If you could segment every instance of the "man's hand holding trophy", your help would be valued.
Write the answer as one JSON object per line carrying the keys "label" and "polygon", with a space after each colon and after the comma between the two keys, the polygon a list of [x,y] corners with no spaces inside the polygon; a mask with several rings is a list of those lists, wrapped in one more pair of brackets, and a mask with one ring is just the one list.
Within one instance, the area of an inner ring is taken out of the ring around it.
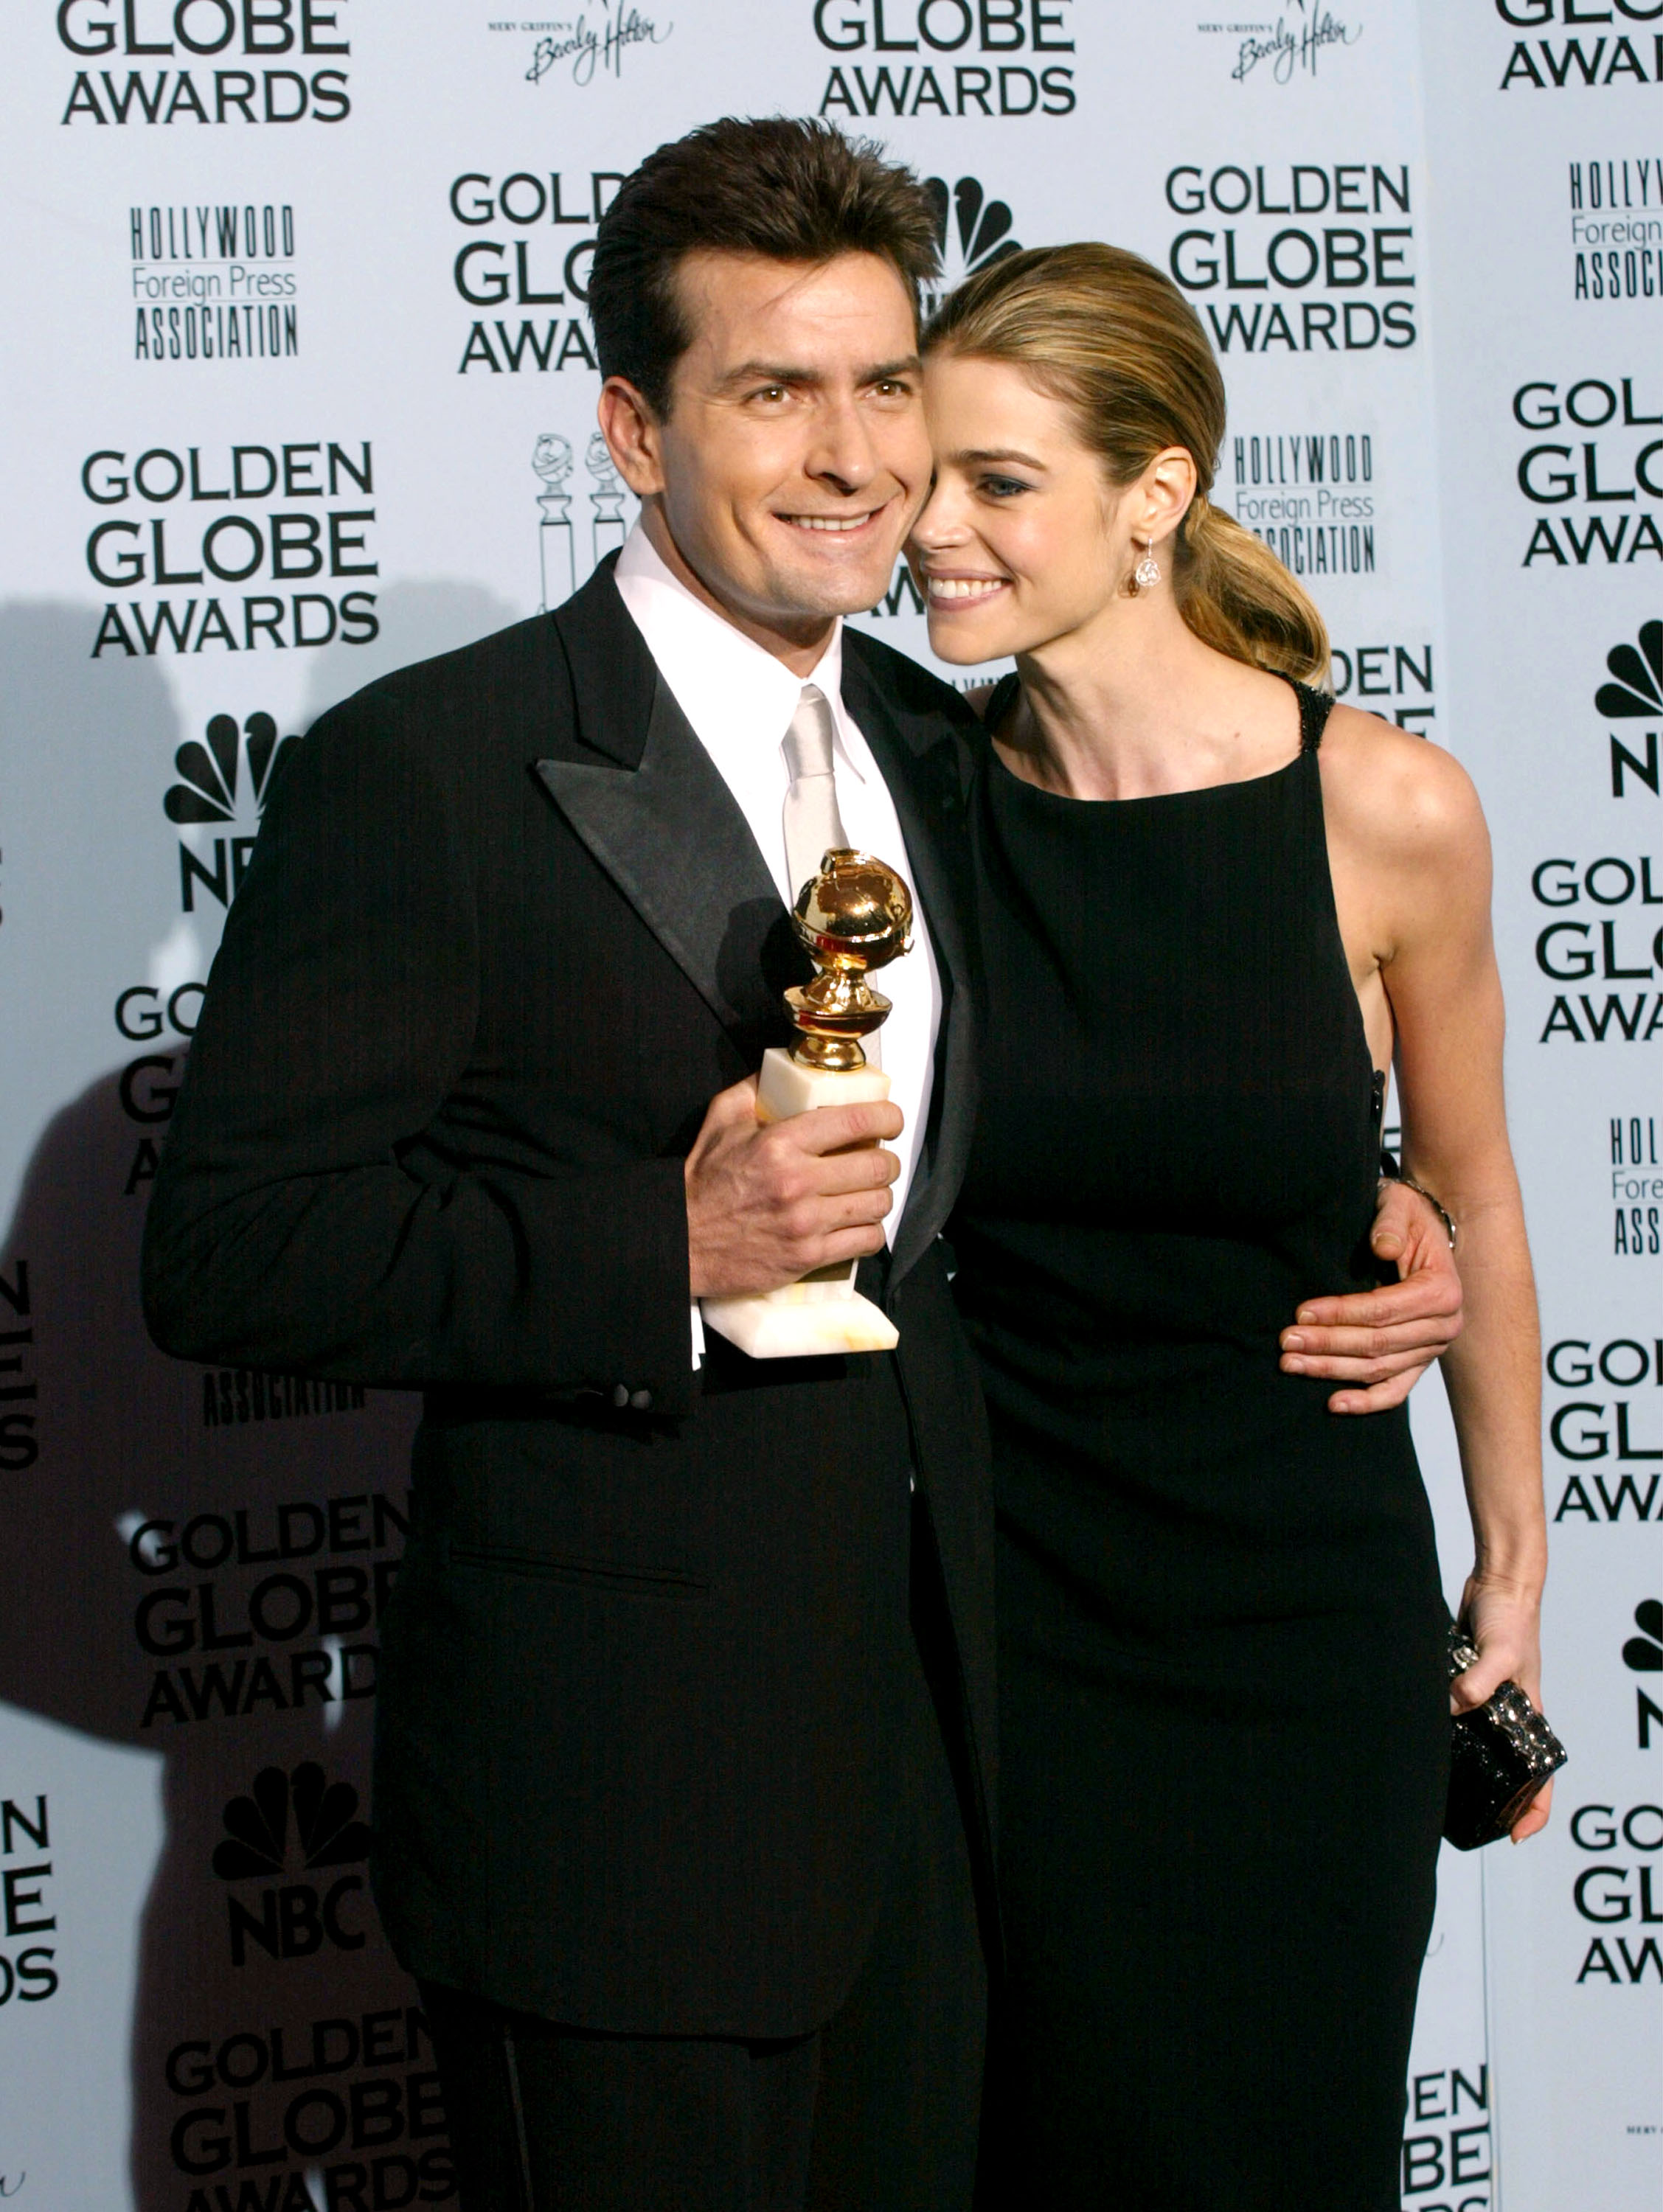
{"label": "man's hand holding trophy", "polygon": [[[887,1099],[888,1075],[868,1062],[862,1041],[877,1030],[891,1011],[890,1001],[869,987],[868,975],[910,951],[913,902],[899,874],[870,854],[838,847],[824,853],[819,872],[802,886],[792,911],[795,931],[819,971],[812,981],[783,994],[798,1037],[789,1050],[775,1047],[765,1053],[757,1092],[756,1117],[764,1126],[821,1107],[842,1107]],[[853,1288],[857,1263],[843,1261],[771,1291],[703,1299],[704,1322],[755,1358],[772,1358],[889,1350],[898,1342],[897,1330],[880,1310]]]}

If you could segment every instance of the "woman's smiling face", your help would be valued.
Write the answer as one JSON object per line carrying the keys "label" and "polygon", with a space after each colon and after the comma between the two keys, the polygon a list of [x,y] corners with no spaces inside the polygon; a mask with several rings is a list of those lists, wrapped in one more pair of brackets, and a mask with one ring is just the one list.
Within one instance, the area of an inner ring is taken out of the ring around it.
{"label": "woman's smiling face", "polygon": [[1119,514],[1125,501],[1107,483],[1101,459],[1081,441],[1068,406],[1043,391],[1019,367],[948,351],[929,357],[925,370],[926,412],[935,458],[935,487],[909,540],[908,556],[926,602],[932,651],[949,664],[976,665],[1034,649],[1085,625],[1119,593],[1134,557],[1132,539]]}

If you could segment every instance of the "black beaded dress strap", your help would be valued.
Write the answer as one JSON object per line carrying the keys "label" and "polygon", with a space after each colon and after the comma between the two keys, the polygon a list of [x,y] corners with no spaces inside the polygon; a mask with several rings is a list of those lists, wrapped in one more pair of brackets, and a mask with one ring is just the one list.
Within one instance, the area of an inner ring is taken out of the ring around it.
{"label": "black beaded dress strap", "polygon": [[1293,678],[1288,678],[1298,701],[1301,723],[1301,754],[1310,754],[1317,751],[1330,714],[1336,702],[1332,696]]}

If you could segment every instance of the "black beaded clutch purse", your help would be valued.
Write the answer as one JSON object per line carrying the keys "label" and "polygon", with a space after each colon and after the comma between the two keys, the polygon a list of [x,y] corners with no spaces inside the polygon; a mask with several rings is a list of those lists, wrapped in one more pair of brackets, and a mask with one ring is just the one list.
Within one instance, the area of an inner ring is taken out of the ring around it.
{"label": "black beaded clutch purse", "polygon": [[[1506,1835],[1535,1796],[1569,1758],[1562,1744],[1522,1689],[1508,1680],[1483,1705],[1453,1717],[1450,1770],[1443,1834],[1451,1844],[1464,1850],[1482,1847]],[[1478,1653],[1459,1626],[1452,1621],[1449,1637],[1449,1676],[1452,1680],[1476,1662]]]}

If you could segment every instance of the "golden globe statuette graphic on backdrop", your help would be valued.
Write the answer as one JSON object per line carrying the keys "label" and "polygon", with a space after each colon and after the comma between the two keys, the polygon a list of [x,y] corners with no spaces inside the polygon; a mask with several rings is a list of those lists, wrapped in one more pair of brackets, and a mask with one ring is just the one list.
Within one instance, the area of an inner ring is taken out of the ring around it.
{"label": "golden globe statuette graphic on backdrop", "polygon": [[557,433],[544,433],[537,438],[531,465],[545,487],[536,501],[541,513],[539,534],[542,594],[540,611],[547,612],[562,605],[576,590],[576,565],[570,511],[572,496],[565,489],[573,471],[573,453],[570,442]]}
{"label": "golden globe statuette graphic on backdrop", "polygon": [[619,477],[603,435],[597,430],[591,436],[584,453],[584,465],[594,487],[588,495],[592,512],[588,564],[580,569],[580,547],[571,514],[575,498],[570,488],[576,464],[572,442],[557,432],[545,432],[538,436],[530,465],[544,487],[537,496],[542,612],[561,606],[611,552],[622,549],[630,528],[624,505],[630,495]]}
{"label": "golden globe statuette graphic on backdrop", "polygon": [[[887,1098],[890,1078],[867,1060],[862,1041],[877,1030],[891,1011],[891,1002],[870,988],[867,975],[910,951],[913,902],[899,874],[869,853],[835,848],[824,854],[819,873],[803,884],[792,911],[795,930],[819,970],[812,982],[783,994],[798,1037],[789,1051],[776,1047],[765,1052],[758,1085],[758,1118],[767,1124],[814,1108],[856,1104]],[[701,1301],[704,1323],[756,1359],[885,1351],[896,1345],[899,1333],[880,1310],[853,1288],[857,1263],[840,1262],[768,1292]]]}

